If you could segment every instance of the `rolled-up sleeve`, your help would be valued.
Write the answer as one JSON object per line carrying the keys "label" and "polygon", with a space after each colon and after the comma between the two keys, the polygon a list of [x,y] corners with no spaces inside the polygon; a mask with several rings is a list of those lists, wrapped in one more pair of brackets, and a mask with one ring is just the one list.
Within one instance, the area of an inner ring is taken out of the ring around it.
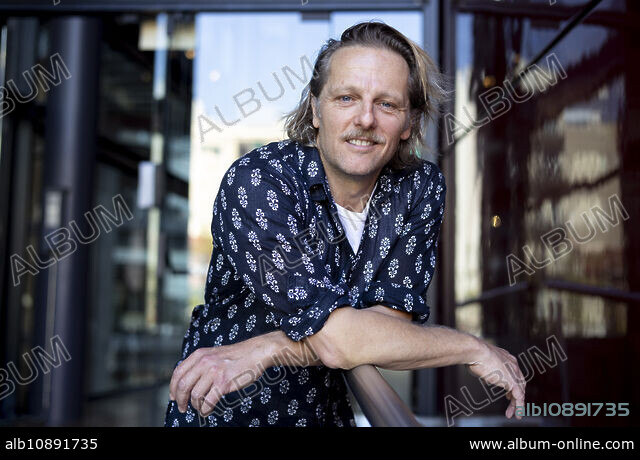
{"label": "rolled-up sleeve", "polygon": [[308,199],[280,163],[244,159],[234,163],[225,175],[215,201],[212,225],[212,235],[215,243],[220,245],[226,257],[235,269],[235,273],[261,302],[273,313],[274,323],[295,342],[320,331],[331,312],[340,307],[349,305],[349,290],[346,283],[333,284],[327,274],[318,252],[322,247],[310,232],[306,217],[306,205]]}
{"label": "rolled-up sleeve", "polygon": [[415,205],[407,217],[399,213],[395,222],[403,222],[394,229],[399,234],[392,244],[385,245],[384,239],[377,255],[383,257],[384,261],[362,295],[361,304],[364,308],[379,304],[395,309],[411,313],[413,321],[424,324],[430,316],[430,308],[426,301],[426,296],[435,268],[439,233],[445,207],[446,186],[444,177],[435,164],[429,163],[424,170],[430,172],[416,197]]}

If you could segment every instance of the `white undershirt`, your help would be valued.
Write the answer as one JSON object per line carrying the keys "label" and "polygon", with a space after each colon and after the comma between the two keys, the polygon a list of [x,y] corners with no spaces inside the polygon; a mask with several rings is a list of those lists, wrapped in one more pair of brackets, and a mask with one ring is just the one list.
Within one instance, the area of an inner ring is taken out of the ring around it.
{"label": "white undershirt", "polygon": [[348,210],[336,203],[339,217],[346,233],[347,238],[353,250],[354,254],[357,254],[367,216],[371,199],[377,187],[377,183],[369,198],[364,210],[360,213]]}

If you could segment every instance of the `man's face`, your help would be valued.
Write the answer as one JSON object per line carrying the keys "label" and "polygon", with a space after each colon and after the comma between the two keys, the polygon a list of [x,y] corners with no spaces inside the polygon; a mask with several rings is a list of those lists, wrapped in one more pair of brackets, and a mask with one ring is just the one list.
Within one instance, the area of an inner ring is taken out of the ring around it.
{"label": "man's face", "polygon": [[370,47],[355,46],[343,48],[335,52],[331,59],[328,79],[318,99],[312,97],[313,124],[318,130],[317,143],[327,175],[341,181],[365,180],[377,177],[382,168],[395,154],[401,139],[406,140],[410,136],[408,83],[409,67],[401,55],[389,50]]}

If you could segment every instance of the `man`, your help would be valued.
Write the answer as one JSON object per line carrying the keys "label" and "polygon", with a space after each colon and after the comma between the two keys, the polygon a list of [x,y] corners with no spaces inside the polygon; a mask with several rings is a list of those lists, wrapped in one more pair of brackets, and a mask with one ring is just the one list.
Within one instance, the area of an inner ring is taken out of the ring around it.
{"label": "man", "polygon": [[380,23],[361,23],[346,30],[339,41],[331,40],[322,48],[314,67],[314,74],[296,110],[286,120],[290,140],[263,146],[236,160],[225,175],[214,205],[212,226],[213,246],[204,304],[196,307],[183,344],[183,355],[172,376],[165,426],[354,426],[354,421],[341,371],[366,363],[397,370],[464,364],[478,376],[493,375],[488,382],[504,387],[511,402],[505,414],[511,419],[516,405],[524,405],[524,380],[513,355],[468,334],[446,328],[421,326],[430,316],[425,296],[435,268],[437,240],[444,210],[445,181],[437,166],[414,155],[422,139],[425,119],[432,115],[442,91],[437,81],[438,71],[426,53],[396,30]]}

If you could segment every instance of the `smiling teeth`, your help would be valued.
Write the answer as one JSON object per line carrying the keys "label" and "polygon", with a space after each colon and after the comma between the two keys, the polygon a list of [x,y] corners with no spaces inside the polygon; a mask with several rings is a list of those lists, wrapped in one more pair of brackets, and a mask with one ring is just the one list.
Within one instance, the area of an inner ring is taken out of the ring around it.
{"label": "smiling teeth", "polygon": [[356,139],[353,139],[348,141],[349,143],[360,146],[369,146],[374,144],[373,142],[360,140]]}

